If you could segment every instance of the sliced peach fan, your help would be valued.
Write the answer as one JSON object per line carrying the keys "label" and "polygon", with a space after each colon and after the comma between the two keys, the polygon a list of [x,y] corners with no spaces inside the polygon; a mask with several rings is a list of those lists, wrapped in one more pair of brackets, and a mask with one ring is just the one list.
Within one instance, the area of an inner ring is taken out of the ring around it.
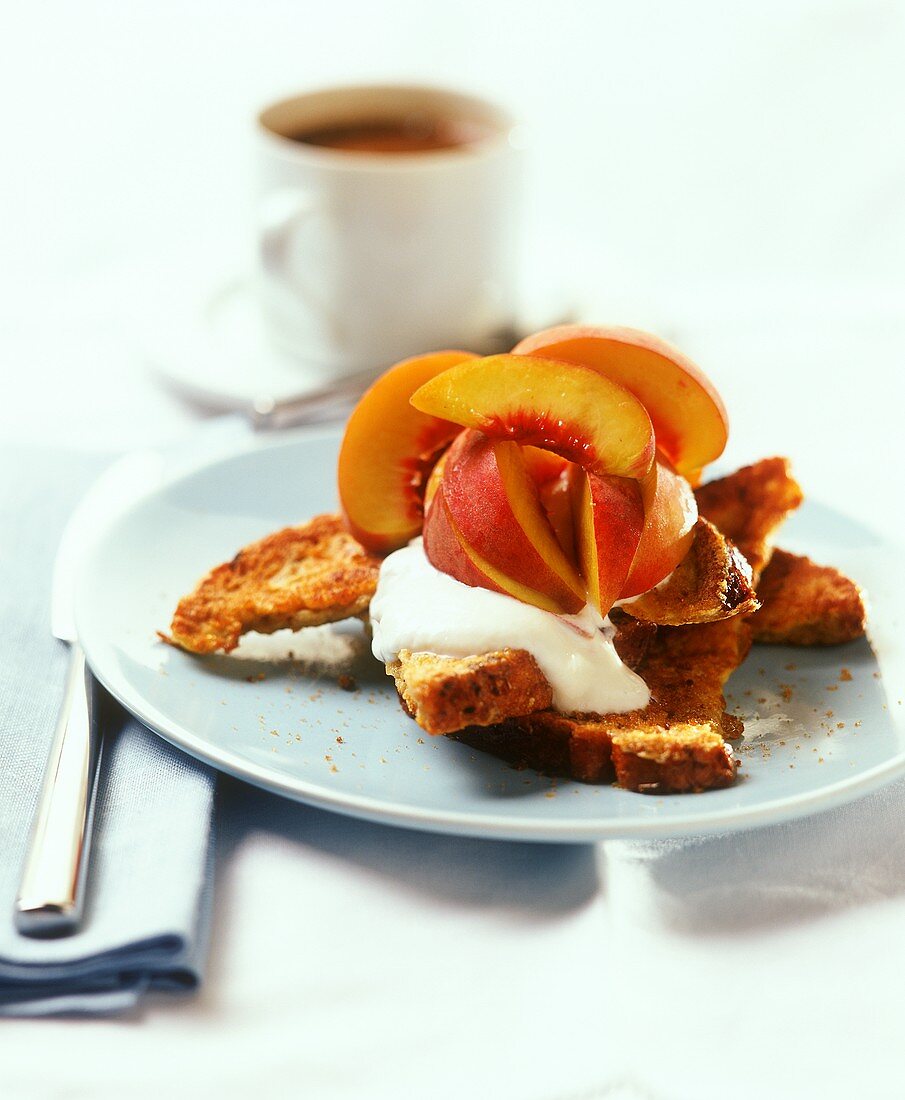
{"label": "sliced peach fan", "polygon": [[342,445],[339,468],[340,494],[348,528],[372,552],[388,553],[423,530],[426,553],[434,566],[467,584],[489,588],[557,613],[575,613],[589,601],[605,614],[618,598],[630,598],[654,588],[676,568],[691,548],[697,512],[693,489],[676,464],[694,476],[725,444],[726,418],[717,394],[697,368],[662,340],[627,329],[594,329],[566,326],[531,337],[517,347],[529,353],[477,357],[465,352],[442,352],[403,361],[379,379],[354,410]]}

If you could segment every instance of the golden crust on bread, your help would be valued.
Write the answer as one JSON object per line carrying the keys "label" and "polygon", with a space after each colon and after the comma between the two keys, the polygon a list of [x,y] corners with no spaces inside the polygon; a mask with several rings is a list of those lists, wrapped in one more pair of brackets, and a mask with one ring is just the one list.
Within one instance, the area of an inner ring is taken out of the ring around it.
{"label": "golden crust on bread", "polygon": [[168,636],[160,635],[168,642],[194,653],[229,652],[237,646],[240,636],[250,630],[268,634],[284,628],[297,629],[345,619],[365,612],[376,588],[380,560],[365,551],[345,529],[339,516],[326,514],[316,517],[304,525],[282,529],[240,550],[232,560],[213,569],[199,583],[193,592],[179,601]]}
{"label": "golden crust on bread", "polygon": [[710,522],[701,516],[695,525],[693,542],[685,557],[666,580],[656,587],[622,605],[625,611],[636,618],[660,625],[674,626],[710,622],[756,611],[759,605],[752,584],[752,570],[740,551]]}
{"label": "golden crust on bread", "polygon": [[393,676],[400,699],[406,712],[429,734],[450,733],[468,724],[485,725],[499,722],[514,714],[524,715],[552,707],[552,690],[532,655],[523,650],[506,649],[501,651],[460,658],[402,650],[395,662],[387,666],[388,673]]}
{"label": "golden crust on bread", "polygon": [[639,720],[635,728],[619,729],[608,719],[578,718],[545,711],[491,727],[474,727],[451,734],[452,738],[507,761],[517,769],[530,768],[546,775],[561,776],[588,783],[615,782],[617,786],[642,793],[680,793],[725,787],[734,783],[736,763],[723,737],[717,731],[680,723],[664,726]]}
{"label": "golden crust on bread", "polygon": [[750,619],[755,641],[760,642],[803,646],[840,644],[862,637],[865,631],[866,611],[863,596],[856,583],[833,567],[818,565],[809,558],[777,549],[759,584],[764,607]]}
{"label": "golden crust on bread", "polygon": [[773,535],[787,514],[802,502],[801,489],[790,475],[787,459],[768,458],[697,489],[696,494],[700,511],[741,547],[752,566],[762,608],[749,620],[755,642],[796,645],[831,645],[852,641],[864,634],[866,613],[863,596],[857,584],[836,569],[814,563],[811,559],[772,548]]}
{"label": "golden crust on bread", "polygon": [[736,545],[750,565],[755,587],[762,572],[770,560],[775,532],[791,511],[800,506],[803,496],[800,487],[791,475],[789,461],[781,457],[771,457],[742,468],[727,476],[707,483],[695,490],[699,512]]}

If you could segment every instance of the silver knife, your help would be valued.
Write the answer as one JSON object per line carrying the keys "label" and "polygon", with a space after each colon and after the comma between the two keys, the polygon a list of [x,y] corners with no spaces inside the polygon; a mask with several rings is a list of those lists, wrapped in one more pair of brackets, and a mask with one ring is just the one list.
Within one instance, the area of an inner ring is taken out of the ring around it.
{"label": "silver knife", "polygon": [[93,719],[91,702],[95,686],[78,642],[74,613],[76,579],[84,554],[97,534],[128,505],[163,479],[163,457],[155,452],[131,452],[110,466],[82,499],[66,526],[54,564],[51,604],[51,633],[70,646],[69,672],[35,817],[14,914],[16,927],[21,934],[38,936],[65,935],[78,928],[83,913],[87,860],[102,739],[98,723]]}

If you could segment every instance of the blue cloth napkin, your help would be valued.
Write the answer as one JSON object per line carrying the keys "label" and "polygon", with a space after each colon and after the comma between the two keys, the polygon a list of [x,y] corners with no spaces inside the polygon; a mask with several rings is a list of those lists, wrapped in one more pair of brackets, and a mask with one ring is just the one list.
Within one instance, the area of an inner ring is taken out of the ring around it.
{"label": "blue cloth napkin", "polygon": [[12,915],[29,833],[64,685],[68,652],[50,633],[50,581],[54,556],[65,522],[79,498],[105,464],[102,459],[69,453],[0,448],[0,1016],[116,1012],[132,1007],[148,989],[191,990],[200,982],[206,954],[212,887],[214,773],[163,742],[107,699],[103,750],[84,923],[75,935],[57,939],[32,939],[17,934]]}

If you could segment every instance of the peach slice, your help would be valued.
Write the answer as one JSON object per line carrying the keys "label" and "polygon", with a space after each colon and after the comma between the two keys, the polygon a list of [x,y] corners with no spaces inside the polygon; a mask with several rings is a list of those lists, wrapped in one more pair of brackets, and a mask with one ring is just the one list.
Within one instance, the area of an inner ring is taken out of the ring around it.
{"label": "peach slice", "polygon": [[504,575],[467,544],[451,516],[441,483],[436,490],[425,518],[423,533],[425,553],[435,568],[472,587],[479,587],[514,597],[520,601],[557,614],[563,610],[547,595]]}
{"label": "peach slice", "polygon": [[468,430],[458,437],[448,452],[442,478],[443,493],[450,516],[466,552],[473,551],[471,558],[490,566],[498,584],[515,594],[509,584],[542,593],[545,605],[570,614],[580,611],[586,602],[584,584],[560,545],[541,504],[538,489],[527,468],[523,449],[516,443],[491,439],[480,432]]}
{"label": "peach slice", "polygon": [[546,481],[539,485],[539,494],[541,503],[558,541],[569,561],[577,564],[572,495],[570,485],[570,470],[578,468],[568,463],[556,479]]}
{"label": "peach slice", "polygon": [[425,553],[431,563],[439,570],[472,587],[484,587],[503,594],[503,589],[492,581],[490,577],[476,566],[463,547],[461,538],[450,516],[441,481],[435,488],[425,514],[423,529],[423,541]]}
{"label": "peach slice", "polygon": [[595,473],[640,478],[648,472],[654,459],[653,428],[643,404],[633,395],[592,368],[531,356],[498,355],[459,363],[422,386],[411,398],[414,408],[435,417],[477,429],[494,438],[514,441],[547,449]]}
{"label": "peach slice", "polygon": [[698,514],[696,499],[688,481],[674,470],[667,460],[659,455],[649,475],[640,483],[645,510],[644,529],[628,576],[620,593],[620,598],[629,598],[648,591],[670,574],[686,556],[694,539],[694,529]]}
{"label": "peach slice", "polygon": [[559,543],[569,560],[576,565],[570,489],[566,474],[572,464],[552,452],[529,446],[523,446],[522,451],[527,470],[538,489],[541,504]]}
{"label": "peach slice", "polygon": [[442,480],[444,470],[449,452],[448,448],[441,455],[435,464],[428,478],[425,490],[423,508],[425,516],[430,508],[432,500],[438,489]]}
{"label": "peach slice", "polygon": [[558,479],[569,464],[566,460],[550,451],[530,446],[523,446],[522,451],[526,467],[535,484],[542,487]]}
{"label": "peach slice", "polygon": [[407,543],[422,527],[424,485],[437,457],[461,429],[458,425],[415,409],[408,403],[412,394],[432,378],[475,356],[466,351],[443,351],[404,360],[388,370],[363,395],[348,421],[339,456],[338,473],[340,502],[348,529],[364,547],[378,553],[387,553]]}
{"label": "peach slice", "polygon": [[591,601],[604,616],[619,596],[628,576],[644,528],[645,514],[641,487],[636,480],[588,473],[574,466],[570,472],[578,559]]}
{"label": "peach slice", "polygon": [[576,564],[571,495],[567,473],[572,464],[552,452],[529,446],[522,447],[526,467],[532,479],[537,486],[541,503],[558,541],[571,563]]}
{"label": "peach slice", "polygon": [[537,356],[582,365],[595,370],[634,394],[647,409],[654,426],[657,447],[670,459],[680,473],[688,474],[714,460],[724,451],[728,433],[728,418],[719,394],[698,367],[679,350],[656,336],[629,328],[563,325],[529,336],[516,345],[512,354]]}

